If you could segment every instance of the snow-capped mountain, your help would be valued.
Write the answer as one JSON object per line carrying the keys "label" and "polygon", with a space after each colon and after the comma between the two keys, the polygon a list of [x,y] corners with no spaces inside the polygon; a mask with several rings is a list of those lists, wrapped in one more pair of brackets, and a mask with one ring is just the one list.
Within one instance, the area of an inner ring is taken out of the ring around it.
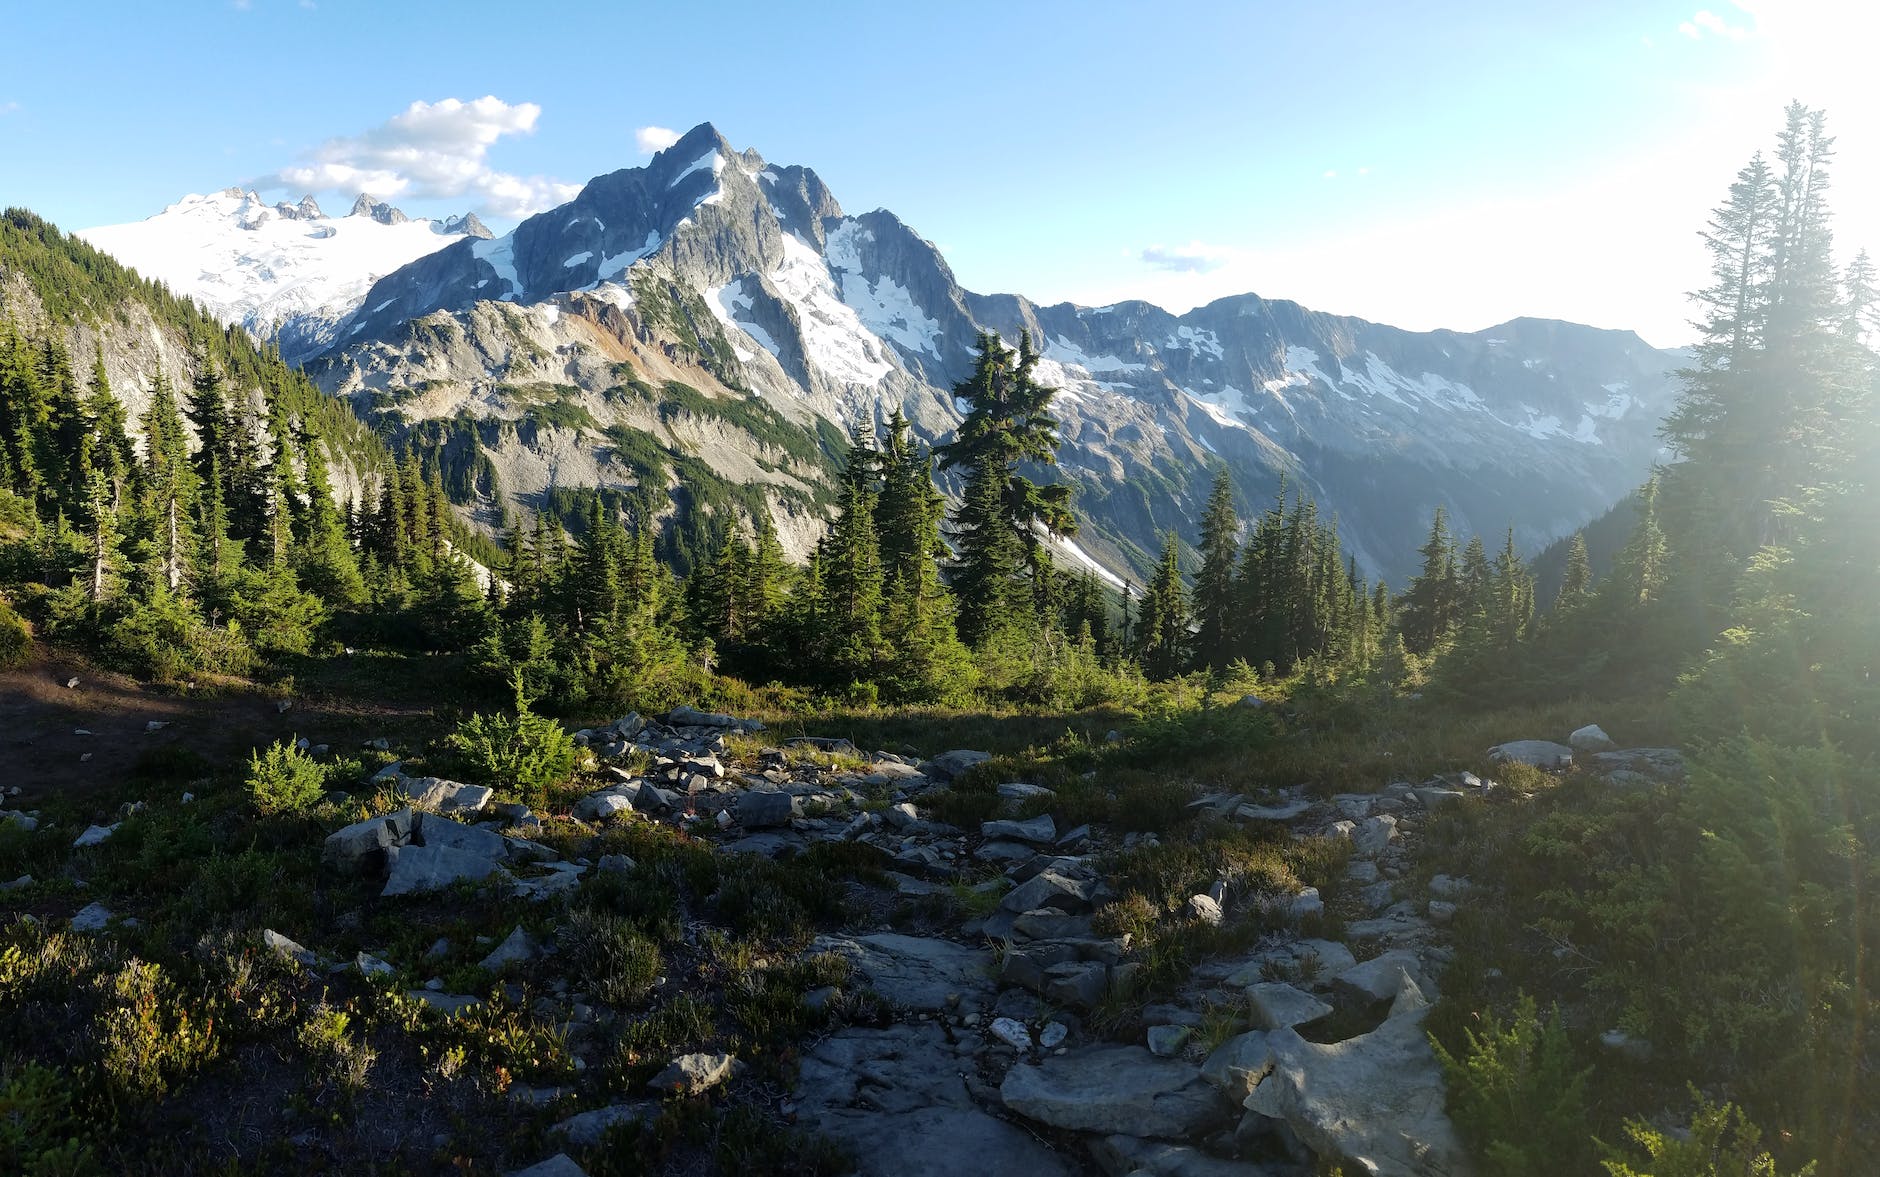
{"label": "snow-capped mountain", "polygon": [[[677,380],[716,398],[760,401],[808,434],[901,409],[927,437],[942,438],[960,419],[949,389],[969,372],[977,332],[1031,333],[1045,355],[1039,375],[1061,388],[1062,475],[1079,484],[1076,508],[1086,528],[1068,554],[1119,574],[1141,573],[1165,528],[1191,536],[1216,463],[1226,463],[1245,509],[1260,509],[1284,474],[1337,514],[1347,542],[1368,570],[1402,584],[1434,506],[1446,505],[1463,531],[1515,528],[1518,542],[1534,550],[1593,518],[1642,481],[1659,450],[1654,430],[1675,395],[1670,375],[1681,359],[1628,333],[1525,318],[1480,332],[1410,332],[1247,294],[1176,315],[1139,301],[1091,308],[964,291],[937,250],[886,210],[848,216],[814,172],[735,150],[707,123],[643,165],[594,178],[575,199],[490,240],[455,240],[378,279],[345,320],[325,326],[333,345],[309,365],[324,387],[401,426],[447,437],[513,501],[529,507],[547,485],[632,485],[648,474],[625,459],[614,427],[642,431],[706,461],[729,481],[762,488],[799,552],[816,525],[802,490],[821,476],[747,432],[622,391]],[[530,407],[550,395],[568,407],[551,418]]]}
{"label": "snow-capped mountain", "polygon": [[297,361],[331,345],[331,326],[354,311],[376,279],[464,237],[487,238],[490,234],[472,214],[443,221],[414,220],[389,205],[362,193],[346,217],[328,217],[310,195],[295,203],[266,204],[254,191],[231,188],[207,195],[190,195],[142,222],[80,230],[79,236],[147,275],[163,279],[177,292],[192,297],[224,322],[241,324],[258,336],[276,340],[286,358]]}

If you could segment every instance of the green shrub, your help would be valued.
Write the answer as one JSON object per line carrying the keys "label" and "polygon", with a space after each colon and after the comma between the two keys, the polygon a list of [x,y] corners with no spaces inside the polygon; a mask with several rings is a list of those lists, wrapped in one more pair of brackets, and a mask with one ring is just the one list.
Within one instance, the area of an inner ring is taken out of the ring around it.
{"label": "green shrub", "polygon": [[25,1177],[87,1177],[105,1172],[92,1147],[84,1138],[89,1117],[82,1107],[78,1086],[69,1075],[29,1062],[0,1081],[0,1171]]}
{"label": "green shrub", "polygon": [[95,1024],[105,1078],[114,1090],[129,1096],[153,1100],[165,1094],[173,1081],[191,1076],[220,1052],[213,1012],[192,1012],[156,964],[131,960],[108,981],[108,1004]]}
{"label": "green shrub", "polygon": [[0,670],[21,665],[26,659],[30,647],[31,637],[30,629],[6,600],[0,598]]}
{"label": "green shrub", "polygon": [[320,802],[325,790],[326,774],[320,765],[309,755],[297,747],[295,738],[290,737],[264,751],[251,753],[247,789],[257,808],[264,814],[300,812]]}
{"label": "green shrub", "polygon": [[[1759,1150],[1761,1132],[1741,1110],[1728,1103],[1713,1104],[1693,1091],[1696,1105],[1687,1133],[1666,1133],[1640,1119],[1627,1120],[1625,1133],[1642,1157],[1626,1157],[1618,1150],[1608,1148],[1602,1163],[1610,1177],[1781,1177],[1771,1153]],[[1808,1177],[1816,1171],[1815,1162],[1793,1172],[1793,1177]],[[1634,1168],[1634,1161],[1647,1167]]]}
{"label": "green shrub", "polygon": [[524,692],[520,673],[515,678],[515,715],[475,715],[461,724],[448,740],[451,747],[464,761],[470,774],[496,788],[514,788],[527,804],[539,806],[545,802],[548,787],[566,780],[573,772],[577,750],[572,738],[556,721],[532,713]]}
{"label": "green shrub", "polygon": [[1431,1037],[1448,1085],[1448,1108],[1458,1127],[1483,1160],[1483,1172],[1493,1177],[1519,1177],[1526,1174],[1576,1174],[1586,1172],[1592,1144],[1587,1129],[1586,1083],[1591,1069],[1574,1069],[1570,1046],[1557,1007],[1543,1024],[1533,997],[1523,994],[1507,1026],[1491,1014],[1484,1021],[1482,1031],[1464,1030],[1467,1046],[1459,1059]]}

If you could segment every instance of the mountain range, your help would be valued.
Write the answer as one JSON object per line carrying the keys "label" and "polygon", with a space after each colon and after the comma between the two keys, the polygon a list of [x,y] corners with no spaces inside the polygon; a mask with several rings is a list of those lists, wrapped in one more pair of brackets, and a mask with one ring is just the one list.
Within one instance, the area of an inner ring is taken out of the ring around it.
{"label": "mountain range", "polygon": [[543,507],[556,487],[648,488],[679,507],[707,476],[742,490],[741,504],[773,512],[788,548],[800,556],[814,540],[842,430],[900,409],[930,441],[944,439],[961,417],[950,389],[970,371],[976,333],[1032,334],[1063,425],[1059,476],[1075,482],[1082,533],[1062,553],[1115,579],[1141,576],[1167,528],[1190,538],[1217,463],[1229,470],[1242,511],[1263,508],[1284,478],[1337,514],[1343,539],[1367,572],[1404,583],[1434,506],[1446,505],[1463,533],[1514,530],[1518,545],[1535,551],[1599,515],[1644,479],[1659,453],[1656,426],[1673,401],[1680,353],[1653,349],[1633,333],[1525,318],[1475,332],[1412,332],[1245,293],[1176,315],[1142,301],[1088,308],[964,290],[937,249],[885,209],[850,216],[810,168],[772,165],[702,124],[645,164],[593,178],[573,200],[492,237],[472,218],[416,222],[363,196],[347,218],[326,218],[310,200],[272,206],[241,190],[188,198],[148,221],[86,232],[86,239],[266,338],[387,433],[416,433],[448,454],[466,512],[492,525],[508,506]]}

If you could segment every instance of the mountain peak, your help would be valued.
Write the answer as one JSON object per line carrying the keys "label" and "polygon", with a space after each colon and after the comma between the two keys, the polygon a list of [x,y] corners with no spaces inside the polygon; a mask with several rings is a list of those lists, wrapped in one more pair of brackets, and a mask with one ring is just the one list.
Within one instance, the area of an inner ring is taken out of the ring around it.
{"label": "mountain peak", "polygon": [[439,231],[448,234],[460,234],[470,237],[485,240],[493,239],[494,235],[472,211],[460,217],[448,217],[439,225]]}
{"label": "mountain peak", "polygon": [[349,214],[353,216],[366,216],[379,223],[387,225],[405,224],[410,219],[403,212],[386,202],[377,200],[367,193],[361,193],[357,198]]}

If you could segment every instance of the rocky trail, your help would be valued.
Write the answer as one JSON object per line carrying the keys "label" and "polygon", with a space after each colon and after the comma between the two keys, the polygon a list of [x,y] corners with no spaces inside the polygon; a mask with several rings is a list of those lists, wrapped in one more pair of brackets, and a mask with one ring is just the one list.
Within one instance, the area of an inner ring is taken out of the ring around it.
{"label": "rocky trail", "polygon": [[[988,1174],[1303,1177],[1328,1160],[1374,1174],[1467,1174],[1471,1166],[1444,1109],[1443,1078],[1422,1026],[1451,957],[1446,928],[1473,889],[1470,880],[1418,874],[1414,850],[1434,811],[1496,793],[1496,783],[1465,771],[1370,792],[1317,796],[1302,786],[1258,796],[1203,795],[1189,805],[1196,824],[1332,843],[1345,865],[1333,910],[1313,887],[1281,894],[1249,877],[1218,877],[1165,917],[1215,929],[1254,928],[1238,951],[1184,962],[1185,980],[1141,1005],[1142,946],[1102,915],[1120,896],[1110,872],[1121,854],[1158,847],[1158,835],[1058,827],[1049,788],[1015,780],[995,786],[1002,815],[967,830],[939,821],[926,804],[991,757],[962,749],[918,759],[815,738],[764,747],[761,724],[683,708],[656,722],[635,716],[575,734],[612,781],[547,820],[597,832],[622,823],[666,822],[712,841],[715,854],[788,858],[830,841],[875,847],[885,864],[876,900],[952,896],[956,921],[909,931],[866,919],[816,937],[808,952],[846,960],[849,988],[870,992],[881,1017],[839,1021],[802,1045],[795,1077],[774,1111],[845,1146],[868,1177],[984,1177]],[[566,857],[541,841],[545,818],[477,786],[418,775],[392,763],[366,786],[403,795],[406,806],[330,832],[321,855],[327,870],[370,880],[384,898],[432,894],[465,883],[548,904],[603,876],[636,868],[624,854]],[[745,1068],[734,1056],[707,1052],[674,1056],[645,1098],[594,1106],[557,1121],[548,1136],[570,1152],[595,1147],[609,1127],[658,1115],[659,1097],[735,1084]],[[1493,757],[1558,769],[1581,757],[1618,785],[1681,773],[1675,751],[1614,749],[1596,727],[1562,745],[1530,740],[1493,749]],[[316,928],[266,932],[272,950],[315,972],[409,973],[424,962],[324,956]],[[580,1044],[618,1015],[560,979],[531,1008]],[[529,964],[537,977],[557,972],[557,940],[518,925],[479,962],[493,976]],[[447,1017],[484,1004],[434,977],[407,994]],[[573,1087],[523,1089],[528,1102],[594,1103]],[[582,1172],[564,1151],[521,1173],[544,1175]],[[108,928],[115,916],[96,903],[73,918],[78,929]],[[847,998],[831,985],[799,995],[812,1010]],[[108,840],[110,827],[95,827],[79,839]]]}

